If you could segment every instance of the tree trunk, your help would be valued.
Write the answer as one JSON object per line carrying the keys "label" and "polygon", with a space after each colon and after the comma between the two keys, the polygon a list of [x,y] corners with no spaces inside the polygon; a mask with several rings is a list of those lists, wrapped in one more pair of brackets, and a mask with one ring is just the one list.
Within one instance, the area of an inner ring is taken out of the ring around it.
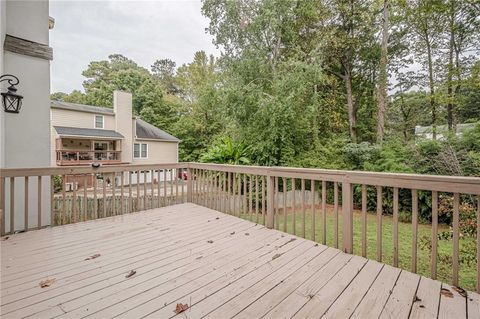
{"label": "tree trunk", "polygon": [[354,104],[352,88],[352,80],[350,72],[346,72],[344,78],[347,96],[347,103],[349,122],[349,127],[350,137],[352,142],[355,143],[357,142],[356,131],[356,112]]}
{"label": "tree trunk", "polygon": [[432,136],[433,140],[436,140],[437,134],[436,119],[437,121],[436,107],[434,94],[435,94],[433,75],[433,66],[431,48],[431,44],[427,34],[426,41],[427,52],[428,68],[429,77],[430,99],[430,103],[432,119]]}
{"label": "tree trunk", "polygon": [[448,65],[447,86],[447,94],[448,98],[447,109],[447,116],[448,130],[453,132],[454,128],[454,108],[455,110],[454,100],[455,96],[453,88],[453,75],[454,69],[453,65],[454,43],[454,18],[455,20],[454,4],[451,0],[450,14],[449,29],[450,34],[449,47]]}
{"label": "tree trunk", "polygon": [[388,58],[388,49],[389,27],[389,17],[388,0],[384,0],[383,14],[382,33],[381,57],[380,62],[379,72],[378,91],[378,98],[377,131],[377,143],[382,144],[384,139],[385,119],[385,114],[387,99],[387,84],[388,76],[387,72]]}

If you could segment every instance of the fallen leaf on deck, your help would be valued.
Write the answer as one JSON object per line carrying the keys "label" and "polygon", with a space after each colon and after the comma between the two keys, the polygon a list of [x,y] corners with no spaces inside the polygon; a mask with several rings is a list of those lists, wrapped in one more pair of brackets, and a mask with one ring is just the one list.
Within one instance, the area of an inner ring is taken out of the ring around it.
{"label": "fallen leaf on deck", "polygon": [[230,235],[234,235],[235,233],[235,231],[234,231],[230,233]]}
{"label": "fallen leaf on deck", "polygon": [[453,298],[453,294],[450,290],[445,288],[441,288],[441,289],[440,293],[444,296],[449,298]]}
{"label": "fallen leaf on deck", "polygon": [[217,217],[216,216],[216,220],[219,220],[221,218]]}
{"label": "fallen leaf on deck", "polygon": [[124,277],[129,278],[136,274],[136,271],[134,270],[132,270]]}
{"label": "fallen leaf on deck", "polygon": [[246,236],[250,235],[248,234],[250,233],[245,233]]}
{"label": "fallen leaf on deck", "polygon": [[280,254],[275,254],[272,258],[272,260],[274,260],[280,257],[282,255]]}
{"label": "fallen leaf on deck", "polygon": [[189,308],[188,304],[177,303],[176,308],[174,311],[176,314],[179,314],[185,311]]}
{"label": "fallen leaf on deck", "polygon": [[97,253],[98,254],[95,254],[85,259],[86,260],[90,260],[100,257],[101,255]]}
{"label": "fallen leaf on deck", "polygon": [[7,236],[2,239],[4,241],[5,241],[9,239],[9,236]]}
{"label": "fallen leaf on deck", "polygon": [[453,285],[452,289],[459,293],[461,296],[466,298],[467,297],[467,293],[463,288],[454,286]]}
{"label": "fallen leaf on deck", "polygon": [[39,286],[42,288],[48,287],[54,283],[55,282],[55,278],[50,278],[45,280],[44,280],[39,283]]}
{"label": "fallen leaf on deck", "polygon": [[421,308],[425,308],[425,306],[423,305],[418,306]]}
{"label": "fallen leaf on deck", "polygon": [[196,257],[196,260],[203,258],[203,256],[198,256],[200,257]]}
{"label": "fallen leaf on deck", "polygon": [[213,243],[213,240],[208,240],[207,243]]}

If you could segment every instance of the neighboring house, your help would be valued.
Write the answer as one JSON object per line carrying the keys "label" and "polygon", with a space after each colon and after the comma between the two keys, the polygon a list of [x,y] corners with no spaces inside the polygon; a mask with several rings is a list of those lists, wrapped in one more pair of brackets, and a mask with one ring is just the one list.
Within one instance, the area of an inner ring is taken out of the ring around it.
{"label": "neighboring house", "polygon": [[[53,166],[90,165],[95,162],[102,165],[127,164],[178,163],[178,149],[179,139],[133,115],[132,110],[132,94],[115,90],[113,108],[109,108],[56,101],[51,101],[51,157]],[[143,183],[143,174],[140,174],[139,182]],[[132,183],[136,183],[137,177],[133,176]],[[150,181],[149,175],[146,182]]]}
{"label": "neighboring house", "polygon": [[[430,140],[433,139],[433,133],[432,126],[415,126],[415,136]],[[475,128],[476,123],[468,123],[464,124],[456,124],[456,136],[462,135],[464,131]],[[448,125],[437,125],[436,129],[436,133],[437,140],[443,140],[448,133]]]}
{"label": "neighboring house", "polygon": [[[23,95],[22,106],[19,113],[5,113],[2,104],[0,111],[0,168],[49,167],[51,162],[50,141],[50,62],[53,58],[53,51],[49,44],[49,30],[53,28],[54,22],[53,18],[49,17],[49,1],[32,1],[0,0],[0,40],[1,45],[0,56],[0,75],[10,74],[16,76],[19,80],[17,95]],[[15,183],[15,201],[14,212],[16,225],[23,225],[24,197],[24,182]],[[44,190],[41,203],[43,224],[50,223],[50,191],[50,178],[44,177],[41,182]],[[36,192],[31,192],[28,199],[31,227],[35,227],[39,199]],[[34,189],[37,185],[37,179],[32,177],[28,180],[30,189]],[[5,93],[8,86],[8,82],[0,82],[0,91]],[[10,197],[10,185],[5,186],[5,196]],[[8,226],[10,214],[6,214],[5,224]],[[6,204],[5,210],[9,211],[10,207]]]}

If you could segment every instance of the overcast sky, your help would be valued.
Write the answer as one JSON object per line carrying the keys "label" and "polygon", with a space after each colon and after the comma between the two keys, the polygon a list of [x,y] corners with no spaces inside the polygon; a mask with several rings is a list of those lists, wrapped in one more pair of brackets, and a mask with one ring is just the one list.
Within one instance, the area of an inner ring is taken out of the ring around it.
{"label": "overcast sky", "polygon": [[142,66],[149,68],[156,59],[169,58],[176,62],[177,66],[191,61],[195,52],[199,50],[203,50],[210,54],[220,55],[212,43],[212,37],[204,32],[208,24],[208,20],[201,15],[201,0],[113,1],[66,1],[50,0],[50,14],[55,20],[55,27],[50,32],[50,44],[54,50],[54,59],[51,65],[51,93],[60,91],[68,93],[74,89],[83,89],[82,84],[84,78],[80,73],[87,68],[89,62],[107,59],[109,54],[120,53],[135,61]]}

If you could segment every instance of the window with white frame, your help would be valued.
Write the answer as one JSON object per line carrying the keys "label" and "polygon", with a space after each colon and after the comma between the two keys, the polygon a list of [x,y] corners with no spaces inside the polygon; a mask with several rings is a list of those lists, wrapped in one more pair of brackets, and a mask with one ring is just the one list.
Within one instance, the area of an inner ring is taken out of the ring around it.
{"label": "window with white frame", "polygon": [[100,115],[95,115],[95,128],[103,129],[104,127],[104,116]]}
{"label": "window with white frame", "polygon": [[134,143],[134,158],[143,159],[148,158],[148,145],[145,143]]}

